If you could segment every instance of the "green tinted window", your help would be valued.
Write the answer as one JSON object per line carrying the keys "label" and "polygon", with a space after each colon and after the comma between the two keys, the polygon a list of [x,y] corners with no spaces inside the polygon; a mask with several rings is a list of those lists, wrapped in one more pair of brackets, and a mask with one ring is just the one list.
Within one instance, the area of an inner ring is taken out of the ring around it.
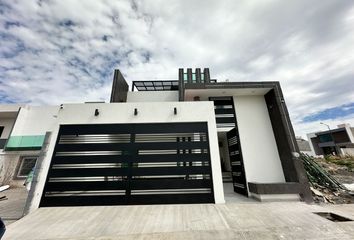
{"label": "green tinted window", "polygon": [[201,73],[201,81],[204,82],[204,73]]}
{"label": "green tinted window", "polygon": [[320,142],[323,142],[321,143],[326,142],[331,142],[332,141],[332,137],[331,134],[324,134],[319,136]]}
{"label": "green tinted window", "polygon": [[184,82],[187,82],[188,78],[188,77],[187,73],[184,73],[183,76]]}
{"label": "green tinted window", "polygon": [[194,73],[192,73],[192,82],[196,82],[196,74]]}

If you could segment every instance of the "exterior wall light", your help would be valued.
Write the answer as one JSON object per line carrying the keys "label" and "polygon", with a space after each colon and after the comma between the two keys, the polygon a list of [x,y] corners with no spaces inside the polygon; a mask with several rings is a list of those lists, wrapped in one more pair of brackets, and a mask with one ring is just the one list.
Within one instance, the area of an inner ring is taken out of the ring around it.
{"label": "exterior wall light", "polygon": [[177,115],[177,109],[178,108],[174,107],[174,115]]}
{"label": "exterior wall light", "polygon": [[95,109],[94,116],[98,116],[99,114],[99,110],[97,109]]}
{"label": "exterior wall light", "polygon": [[138,115],[138,111],[136,107],[134,110],[134,114],[135,116]]}
{"label": "exterior wall light", "polygon": [[200,101],[200,97],[198,96],[194,96],[193,99],[195,101]]}

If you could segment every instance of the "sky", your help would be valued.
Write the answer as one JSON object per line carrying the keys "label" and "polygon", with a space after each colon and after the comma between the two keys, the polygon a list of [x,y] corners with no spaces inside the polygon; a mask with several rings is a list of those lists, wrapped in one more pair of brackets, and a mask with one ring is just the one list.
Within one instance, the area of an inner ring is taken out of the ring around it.
{"label": "sky", "polygon": [[350,123],[354,127],[354,1],[348,0],[241,0],[237,1],[153,0],[148,1],[50,0],[0,0],[0,103],[23,103],[37,105],[57,105],[63,103],[91,101],[109,101],[114,69],[120,69],[128,82],[145,79],[177,79],[178,68],[208,67],[212,78],[224,81],[280,81],[296,135],[305,137],[306,133],[327,129],[319,122],[328,123],[332,129],[341,123]]}

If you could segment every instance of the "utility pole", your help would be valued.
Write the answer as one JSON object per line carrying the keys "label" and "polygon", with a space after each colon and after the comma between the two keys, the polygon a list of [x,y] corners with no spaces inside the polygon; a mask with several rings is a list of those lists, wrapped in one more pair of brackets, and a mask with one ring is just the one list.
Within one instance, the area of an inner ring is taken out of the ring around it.
{"label": "utility pole", "polygon": [[322,122],[320,122],[320,124],[327,126],[328,129],[332,140],[333,141],[336,154],[339,154],[339,150],[338,152],[336,144],[334,137],[332,133],[329,125]]}

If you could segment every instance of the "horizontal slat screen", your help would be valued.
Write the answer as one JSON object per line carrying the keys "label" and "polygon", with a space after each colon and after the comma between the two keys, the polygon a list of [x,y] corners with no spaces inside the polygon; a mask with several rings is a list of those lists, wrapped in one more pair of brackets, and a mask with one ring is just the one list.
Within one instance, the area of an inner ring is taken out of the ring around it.
{"label": "horizontal slat screen", "polygon": [[61,126],[41,202],[40,206],[110,205],[123,204],[153,204],[176,203],[210,203],[214,202],[207,127],[207,123],[163,123],[161,124],[112,124],[90,125],[65,125]]}
{"label": "horizontal slat screen", "polygon": [[208,99],[214,102],[215,115],[216,119],[217,128],[227,128],[231,129],[235,127],[236,126],[235,121],[235,114],[233,102],[233,98],[231,97],[212,97]]}

